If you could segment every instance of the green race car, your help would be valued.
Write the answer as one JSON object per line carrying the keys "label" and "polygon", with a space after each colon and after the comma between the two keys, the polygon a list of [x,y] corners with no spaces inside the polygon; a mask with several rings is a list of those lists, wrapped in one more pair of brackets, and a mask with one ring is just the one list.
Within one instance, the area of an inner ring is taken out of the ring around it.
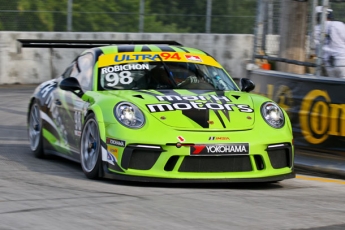
{"label": "green race car", "polygon": [[[120,44],[106,45],[95,42],[75,59],[60,76],[38,86],[29,101],[28,124],[28,131],[31,149],[37,157],[41,158],[48,154],[55,154],[81,163],[82,169],[86,176],[92,179],[103,177],[125,180],[167,182],[272,182],[295,177],[293,164],[294,158],[294,150],[291,124],[285,111],[270,99],[249,92],[254,89],[254,83],[244,77],[240,81],[240,89],[222,66],[211,56],[202,50],[185,47],[175,42],[160,42],[137,41]],[[70,43],[65,43],[63,47],[81,47]],[[50,47],[61,47],[61,42]],[[36,47],[49,47],[44,45]]]}

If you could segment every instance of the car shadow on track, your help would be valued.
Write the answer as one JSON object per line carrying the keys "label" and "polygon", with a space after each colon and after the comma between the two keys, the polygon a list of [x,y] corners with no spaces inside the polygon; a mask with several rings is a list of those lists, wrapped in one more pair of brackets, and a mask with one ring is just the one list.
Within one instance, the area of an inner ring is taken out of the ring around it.
{"label": "car shadow on track", "polygon": [[7,152],[13,152],[15,147],[15,151],[19,151],[20,155],[6,154],[0,154],[4,157],[11,161],[14,161],[23,165],[30,171],[44,174],[76,179],[81,180],[90,180],[90,183],[101,183],[133,187],[149,187],[172,188],[206,189],[237,189],[260,190],[276,189],[283,188],[284,184],[281,182],[272,183],[264,182],[253,182],[237,183],[233,182],[223,183],[168,183],[146,182],[136,182],[102,178],[97,180],[91,180],[85,177],[82,171],[80,164],[76,162],[54,155],[48,155],[43,159],[35,158],[31,152],[28,145],[14,146],[8,145],[7,147],[2,145],[2,148],[6,147]]}
{"label": "car shadow on track", "polygon": [[106,183],[112,183],[118,185],[126,186],[143,187],[148,187],[171,188],[178,188],[201,189],[229,189],[262,190],[277,189],[285,187],[279,182],[272,183],[266,182],[249,182],[237,183],[233,182],[225,183],[168,183],[146,182],[141,182],[123,181],[107,179],[101,179]]}

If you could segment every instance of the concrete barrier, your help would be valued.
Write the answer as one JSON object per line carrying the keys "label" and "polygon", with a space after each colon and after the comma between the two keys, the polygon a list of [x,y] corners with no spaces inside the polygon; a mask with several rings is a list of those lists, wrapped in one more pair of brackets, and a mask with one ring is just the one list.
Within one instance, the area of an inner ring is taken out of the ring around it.
{"label": "concrete barrier", "polygon": [[19,54],[17,51],[17,39],[49,39],[74,40],[72,39],[97,40],[174,40],[186,46],[202,49],[212,55],[220,62],[233,78],[239,78],[247,76],[245,67],[248,60],[252,59],[253,41],[253,35],[245,34],[184,34],[162,33],[89,33],[67,32],[0,32],[0,84],[13,84],[17,83],[24,84],[37,84],[50,79],[54,78],[63,72],[68,65],[83,49],[74,49],[24,48]]}

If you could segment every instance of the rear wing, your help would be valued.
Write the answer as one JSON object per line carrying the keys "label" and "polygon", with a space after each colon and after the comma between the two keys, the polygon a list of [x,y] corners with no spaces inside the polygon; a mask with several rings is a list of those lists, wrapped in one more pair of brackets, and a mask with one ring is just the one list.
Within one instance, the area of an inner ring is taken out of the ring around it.
{"label": "rear wing", "polygon": [[17,52],[21,54],[21,48],[27,47],[28,48],[84,48],[82,49],[93,48],[102,46],[115,45],[131,45],[135,44],[150,45],[172,45],[181,46],[183,45],[175,41],[153,40],[51,40],[29,39],[17,39]]}

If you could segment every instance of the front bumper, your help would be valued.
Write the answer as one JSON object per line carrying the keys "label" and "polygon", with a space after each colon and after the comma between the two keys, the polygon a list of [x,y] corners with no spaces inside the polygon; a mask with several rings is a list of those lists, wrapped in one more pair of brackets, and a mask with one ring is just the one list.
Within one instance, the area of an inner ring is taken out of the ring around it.
{"label": "front bumper", "polygon": [[[265,182],[282,180],[294,177],[293,165],[294,159],[294,148],[292,144],[292,136],[288,129],[275,130],[272,132],[263,132],[261,129],[229,132],[199,132],[177,131],[170,130],[141,135],[131,135],[127,133],[120,140],[118,129],[108,127],[106,136],[114,139],[115,146],[107,143],[108,153],[113,152],[116,160],[112,165],[107,159],[103,159],[105,177],[127,180],[138,181],[149,181],[200,182],[249,182],[260,181]],[[235,143],[248,143],[249,148],[249,152],[230,154],[214,153],[206,155],[191,155],[191,145],[227,145]],[[178,146],[179,141],[176,138],[182,135],[185,140],[182,146]],[[116,134],[113,130],[117,130]]]}
{"label": "front bumper", "polygon": [[[174,180],[177,182],[191,182],[194,180],[201,182],[210,182],[210,180],[218,182],[272,181],[281,180],[294,177],[293,170],[293,147],[288,143],[270,145],[262,152],[248,154],[228,155],[220,155],[192,156],[188,154],[189,147],[185,146],[178,148],[175,146],[154,146],[151,148],[147,145],[129,145],[125,147],[121,157],[115,165],[104,162],[104,167],[105,177],[129,180],[148,181],[157,181]],[[131,178],[136,175],[139,178]]]}

